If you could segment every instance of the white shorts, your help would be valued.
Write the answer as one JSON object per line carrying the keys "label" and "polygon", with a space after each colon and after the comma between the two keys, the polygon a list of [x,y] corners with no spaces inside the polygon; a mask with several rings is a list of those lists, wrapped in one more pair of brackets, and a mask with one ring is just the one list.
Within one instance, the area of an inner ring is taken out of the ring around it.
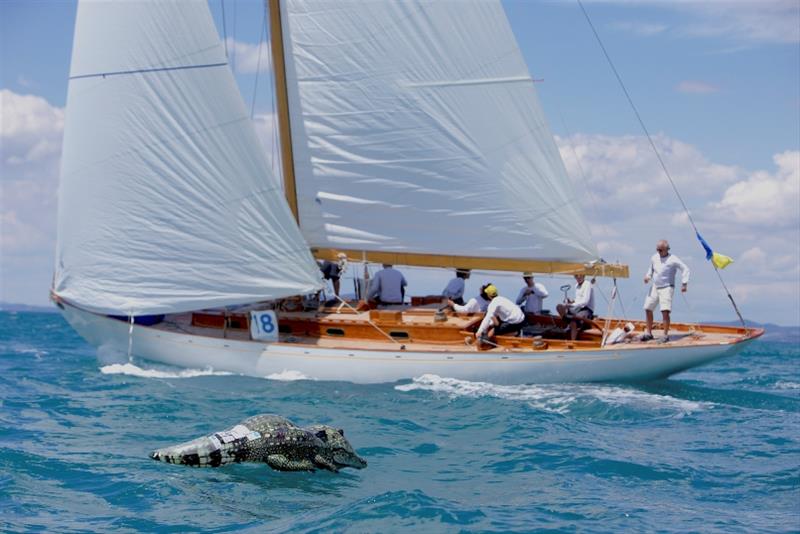
{"label": "white shorts", "polygon": [[657,304],[660,304],[661,311],[671,311],[672,300],[674,293],[674,286],[668,286],[661,288],[657,288],[653,285],[644,303],[644,309],[650,311],[655,310]]}

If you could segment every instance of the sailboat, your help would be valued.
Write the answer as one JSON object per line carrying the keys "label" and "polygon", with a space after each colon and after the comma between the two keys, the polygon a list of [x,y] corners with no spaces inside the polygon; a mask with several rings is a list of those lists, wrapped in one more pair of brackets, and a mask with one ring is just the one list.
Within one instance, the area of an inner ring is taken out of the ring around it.
{"label": "sailboat", "polygon": [[603,263],[592,240],[523,59],[499,0],[373,2],[309,0],[270,0],[269,6],[281,140],[282,178],[275,176],[260,146],[205,0],[174,2],[79,2],[68,92],[59,199],[58,240],[52,297],[71,326],[90,343],[156,362],[259,376],[295,371],[308,378],[366,383],[389,382],[429,374],[502,384],[589,381],[627,381],[660,378],[736,353],[763,332],[742,327],[675,324],[670,342],[603,345],[608,321],[598,318],[573,341],[556,332],[564,325],[551,315],[531,318],[539,336],[497,336],[487,348],[473,341],[482,314],[460,315],[413,297],[411,303],[379,310],[362,301],[309,306],[302,298],[324,288],[317,261],[346,255],[351,262],[626,278],[628,266]]}

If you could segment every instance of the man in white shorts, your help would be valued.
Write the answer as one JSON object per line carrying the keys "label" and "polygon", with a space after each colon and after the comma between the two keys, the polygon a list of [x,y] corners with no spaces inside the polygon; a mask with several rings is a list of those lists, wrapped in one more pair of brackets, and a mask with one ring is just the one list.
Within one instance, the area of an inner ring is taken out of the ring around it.
{"label": "man in white shorts", "polygon": [[676,256],[671,254],[669,245],[666,240],[662,240],[657,243],[657,253],[652,256],[648,270],[644,278],[644,283],[648,284],[652,280],[653,284],[644,303],[644,309],[646,313],[646,331],[642,337],[642,341],[652,340],[653,311],[659,304],[662,314],[664,333],[664,341],[668,341],[671,309],[674,292],[676,273],[679,268],[682,273],[682,281],[681,292],[687,291],[690,272],[689,268]]}

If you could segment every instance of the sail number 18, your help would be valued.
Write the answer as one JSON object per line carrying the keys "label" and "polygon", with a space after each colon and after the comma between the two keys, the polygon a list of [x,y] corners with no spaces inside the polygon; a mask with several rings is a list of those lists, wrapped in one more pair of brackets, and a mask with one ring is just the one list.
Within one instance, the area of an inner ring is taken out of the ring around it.
{"label": "sail number 18", "polygon": [[251,311],[251,317],[250,326],[251,336],[253,340],[273,341],[278,341],[278,324],[275,312],[271,310],[265,311]]}

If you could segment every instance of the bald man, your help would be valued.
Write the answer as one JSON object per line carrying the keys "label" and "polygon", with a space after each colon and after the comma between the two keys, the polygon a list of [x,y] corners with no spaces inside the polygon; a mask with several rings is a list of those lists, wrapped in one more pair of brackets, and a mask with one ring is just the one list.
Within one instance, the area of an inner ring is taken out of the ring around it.
{"label": "bald man", "polygon": [[651,258],[650,265],[644,278],[644,283],[648,284],[652,280],[653,284],[644,303],[644,309],[646,313],[646,331],[642,338],[643,342],[653,339],[652,331],[653,319],[653,312],[656,306],[660,305],[662,316],[664,332],[664,341],[668,341],[671,316],[671,306],[674,293],[676,273],[680,269],[682,273],[682,279],[681,292],[687,292],[690,270],[678,257],[670,253],[669,243],[665,240],[661,240],[657,243],[656,252]]}

